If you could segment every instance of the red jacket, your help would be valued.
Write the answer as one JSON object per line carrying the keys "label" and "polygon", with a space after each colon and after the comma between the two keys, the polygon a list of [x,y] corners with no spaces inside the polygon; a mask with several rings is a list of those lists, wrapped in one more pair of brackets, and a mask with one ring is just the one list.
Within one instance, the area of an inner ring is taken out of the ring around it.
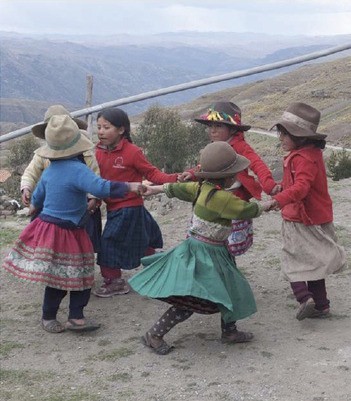
{"label": "red jacket", "polygon": [[252,197],[259,200],[261,199],[262,188],[265,193],[270,194],[276,184],[268,167],[249,144],[245,140],[243,132],[237,132],[232,138],[232,139],[228,142],[237,153],[249,159],[250,163],[249,169],[257,176],[258,180],[250,174],[248,169],[238,173],[236,178],[241,182],[242,186],[233,193],[242,199],[247,201]]}
{"label": "red jacket", "polygon": [[277,200],[282,210],[282,216],[284,220],[299,222],[308,225],[318,225],[334,221],[333,220],[332,201],[328,192],[326,172],[321,149],[310,147],[306,147],[301,149],[291,151],[284,159],[284,172],[282,185],[283,191],[273,197]]}
{"label": "red jacket", "polygon": [[[177,174],[167,174],[162,172],[150,163],[144,155],[142,149],[123,138],[113,150],[109,150],[102,146],[98,143],[96,147],[96,157],[99,167],[101,177],[105,179],[126,182],[141,182],[144,178],[156,184],[160,184],[177,181]],[[118,198],[114,199],[108,198],[103,200],[106,202],[108,211],[120,209],[119,208],[143,205],[143,198],[133,193],[128,193],[125,198]]]}

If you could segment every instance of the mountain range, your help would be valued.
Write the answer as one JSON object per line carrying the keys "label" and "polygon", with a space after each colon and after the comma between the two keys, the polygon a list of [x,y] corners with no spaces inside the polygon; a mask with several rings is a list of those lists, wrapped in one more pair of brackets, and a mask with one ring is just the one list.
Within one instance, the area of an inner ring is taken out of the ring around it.
{"label": "mountain range", "polygon": [[[185,33],[142,36],[123,35],[107,37],[67,36],[31,36],[12,33],[0,32],[1,67],[0,71],[1,93],[1,104],[0,125],[1,134],[42,120],[47,106],[57,103],[64,104],[70,111],[86,107],[86,80],[88,75],[93,75],[93,105],[110,101],[182,83],[266,64],[351,42],[351,35],[323,36],[315,37],[301,36],[297,37],[248,34],[183,32]],[[295,70],[299,66],[293,66],[283,69],[203,87],[160,97],[156,101],[165,106],[180,105],[212,91],[217,91],[283,74]],[[132,116],[145,111],[156,99],[131,104],[124,107]],[[322,59],[323,62],[345,56],[351,52],[345,52]]]}

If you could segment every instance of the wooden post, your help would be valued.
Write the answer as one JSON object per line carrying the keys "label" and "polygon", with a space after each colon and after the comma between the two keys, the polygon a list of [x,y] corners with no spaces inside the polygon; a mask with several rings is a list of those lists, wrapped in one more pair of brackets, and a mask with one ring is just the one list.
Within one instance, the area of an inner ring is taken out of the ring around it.
{"label": "wooden post", "polygon": [[[92,101],[93,81],[93,76],[91,75],[87,75],[86,78],[86,85],[87,83],[86,92],[86,100],[85,107],[87,108],[92,106]],[[88,132],[88,136],[92,141],[93,133],[93,123],[92,114],[90,114],[86,116],[86,121],[88,125],[87,132]]]}

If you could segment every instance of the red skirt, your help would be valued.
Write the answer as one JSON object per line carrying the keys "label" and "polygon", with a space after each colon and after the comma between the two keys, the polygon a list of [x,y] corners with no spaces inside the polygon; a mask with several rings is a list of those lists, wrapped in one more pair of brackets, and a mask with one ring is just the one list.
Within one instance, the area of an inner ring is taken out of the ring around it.
{"label": "red skirt", "polygon": [[23,230],[9,254],[4,260],[3,267],[15,276],[28,281],[42,283],[51,287],[64,290],[79,291],[91,288],[94,282],[94,253],[92,244],[85,229],[79,228],[73,230],[60,227],[54,224],[42,221],[40,218],[36,218]]}

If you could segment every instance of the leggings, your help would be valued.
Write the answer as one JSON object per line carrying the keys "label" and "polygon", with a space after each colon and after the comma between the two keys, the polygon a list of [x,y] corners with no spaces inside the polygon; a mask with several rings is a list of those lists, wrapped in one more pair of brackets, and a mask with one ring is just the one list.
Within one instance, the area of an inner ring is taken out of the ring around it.
{"label": "leggings", "polygon": [[[57,313],[60,305],[63,299],[66,295],[67,291],[54,288],[48,286],[45,288],[44,297],[42,311],[42,319],[47,320],[52,320],[56,319]],[[67,319],[84,319],[83,309],[88,303],[90,296],[91,289],[88,289],[80,291],[70,291],[69,315]]]}

